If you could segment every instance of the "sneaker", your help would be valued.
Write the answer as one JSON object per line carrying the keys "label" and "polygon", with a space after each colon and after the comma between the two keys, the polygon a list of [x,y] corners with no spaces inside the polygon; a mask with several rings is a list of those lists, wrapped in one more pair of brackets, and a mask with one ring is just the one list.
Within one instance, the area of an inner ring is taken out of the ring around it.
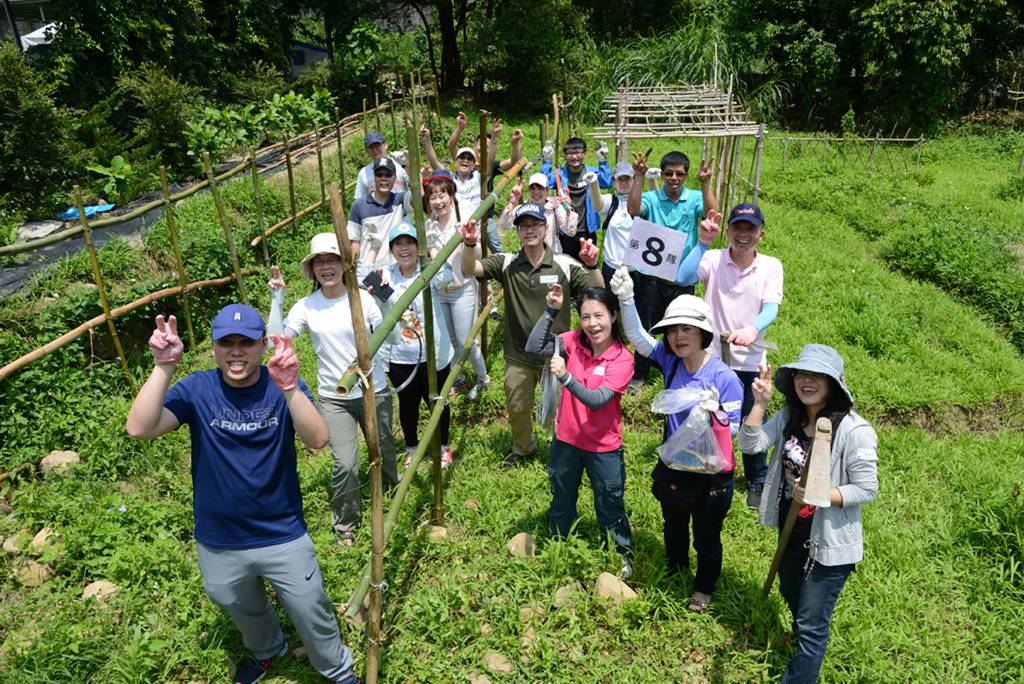
{"label": "sneaker", "polygon": [[277,658],[285,655],[289,650],[286,642],[280,651],[277,655],[264,659],[257,659],[251,655],[237,664],[234,679],[235,684],[252,684],[263,679]]}
{"label": "sneaker", "polygon": [[746,505],[751,508],[758,509],[760,505],[763,491],[763,485],[749,485],[746,501]]}
{"label": "sneaker", "polygon": [[494,321],[499,322],[502,320],[502,315],[498,310],[496,306],[492,306],[489,313],[489,318]]}
{"label": "sneaker", "polygon": [[624,581],[629,579],[632,577],[634,570],[632,565],[628,560],[624,560],[621,568],[618,574],[618,578]]}
{"label": "sneaker", "polygon": [[632,395],[638,394],[642,389],[644,385],[644,380],[639,378],[635,378],[630,381],[627,387],[627,392]]}
{"label": "sneaker", "polygon": [[464,373],[460,373],[453,385],[449,393],[449,399],[455,398],[459,394],[464,391],[470,386]]}
{"label": "sneaker", "polygon": [[411,466],[413,456],[417,448],[418,447],[406,447],[406,457],[403,463],[403,467],[407,468]]}
{"label": "sneaker", "polygon": [[452,451],[448,445],[442,445],[440,449],[441,457],[441,463],[443,469],[451,465],[452,461]]}
{"label": "sneaker", "polygon": [[486,377],[482,380],[478,380],[475,384],[469,391],[466,398],[471,401],[476,401],[489,385],[490,381],[489,377]]}
{"label": "sneaker", "polygon": [[506,456],[501,465],[501,469],[511,469],[517,467],[527,457],[513,452]]}
{"label": "sneaker", "polygon": [[333,684],[363,684],[363,681],[357,676],[353,673],[351,673],[343,679],[333,680]]}

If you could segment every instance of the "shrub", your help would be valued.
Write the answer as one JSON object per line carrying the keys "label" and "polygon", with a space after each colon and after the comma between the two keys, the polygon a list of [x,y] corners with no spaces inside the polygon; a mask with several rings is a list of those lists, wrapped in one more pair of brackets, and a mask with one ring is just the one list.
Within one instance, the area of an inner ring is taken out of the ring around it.
{"label": "shrub", "polygon": [[15,49],[5,42],[0,49],[0,131],[0,210],[11,211],[21,209],[40,215],[48,213],[67,189],[83,161],[82,149],[72,135],[72,125],[68,111],[57,106],[51,98],[53,90]]}
{"label": "shrub", "polygon": [[150,156],[159,156],[162,163],[172,169],[183,170],[191,168],[192,162],[187,153],[186,121],[194,117],[202,103],[203,99],[198,88],[180,81],[170,74],[162,67],[152,64],[146,64],[118,79],[118,86],[138,107],[139,112],[134,121],[134,131],[144,142]]}

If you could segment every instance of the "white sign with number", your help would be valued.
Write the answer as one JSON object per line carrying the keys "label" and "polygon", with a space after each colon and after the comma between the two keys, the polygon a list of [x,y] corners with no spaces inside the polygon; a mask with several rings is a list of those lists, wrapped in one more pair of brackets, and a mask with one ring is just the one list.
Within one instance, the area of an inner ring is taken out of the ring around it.
{"label": "white sign with number", "polygon": [[636,217],[633,222],[626,248],[624,263],[628,267],[674,283],[687,238],[686,234]]}

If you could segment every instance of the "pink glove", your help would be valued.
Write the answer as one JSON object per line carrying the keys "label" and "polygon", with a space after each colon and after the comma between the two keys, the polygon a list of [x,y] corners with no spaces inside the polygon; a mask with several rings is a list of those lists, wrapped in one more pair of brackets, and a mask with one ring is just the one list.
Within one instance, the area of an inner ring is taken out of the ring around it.
{"label": "pink glove", "polygon": [[275,347],[274,353],[267,364],[269,375],[283,392],[287,392],[296,388],[298,380],[299,363],[288,336],[273,335],[272,337]]}
{"label": "pink glove", "polygon": [[149,344],[156,365],[161,366],[167,365],[175,366],[180,362],[183,352],[183,343],[177,333],[175,316],[171,315],[165,324],[164,315],[156,315],[156,328],[149,339]]}

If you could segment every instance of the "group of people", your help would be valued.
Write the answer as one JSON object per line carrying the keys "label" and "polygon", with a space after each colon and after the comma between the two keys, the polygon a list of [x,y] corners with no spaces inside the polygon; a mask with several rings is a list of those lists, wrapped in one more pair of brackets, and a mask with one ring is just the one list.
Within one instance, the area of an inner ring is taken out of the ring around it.
{"label": "group of people", "polygon": [[[496,160],[500,121],[477,147],[458,146],[466,123],[462,113],[448,145],[456,169],[442,167],[425,128],[420,139],[432,168],[423,180],[424,233],[413,228],[408,176],[376,131],[365,137],[370,162],[360,172],[348,223],[349,245],[339,245],[334,232],[315,235],[300,268],[314,290],[296,302],[273,335],[274,355],[261,367],[268,337],[260,314],[241,304],[220,311],[213,325],[215,370],[193,373],[172,387],[169,383],[182,352],[174,321],[159,317],[151,341],[156,366],[133,404],[126,427],[134,437],[153,438],[187,423],[191,427],[197,547],[207,593],[234,618],[253,657],[243,661],[235,681],[255,682],[284,649],[284,639],[257,577],[269,579],[295,623],[315,667],[334,681],[354,682],[349,651],[340,642],[306,530],[295,468],[294,434],[313,449],[329,443],[333,454],[330,501],[336,542],[351,547],[361,515],[356,425],[365,430],[365,408],[358,384],[344,397],[334,390],[357,356],[341,250],[346,248],[358,264],[359,298],[369,335],[419,275],[420,233],[432,259],[459,234],[461,242],[430,283],[438,382],[453,372],[454,351],[471,342],[469,398],[475,400],[491,381],[478,346],[467,338],[480,303],[478,280],[498,282],[504,292],[504,389],[512,446],[500,465],[510,469],[535,456],[535,388],[548,373],[559,388],[548,467],[551,490],[548,531],[556,538],[572,534],[583,471],[589,475],[600,532],[622,555],[621,577],[633,574],[632,532],[626,508],[622,397],[641,390],[653,365],[662,374],[666,402],[696,391],[701,398],[666,414],[659,458],[652,473],[652,494],[661,506],[668,573],[689,573],[690,532],[697,559],[688,609],[702,612],[712,599],[723,565],[721,530],[734,493],[733,437],[741,453],[749,504],[764,524],[781,527],[792,506],[800,510],[779,571],[781,592],[792,613],[797,648],[783,675],[783,681],[815,681],[824,657],[831,615],[840,590],[862,554],[860,507],[877,493],[877,439],[869,424],[854,411],[840,355],[830,347],[812,344],[773,374],[766,362],[765,331],[776,318],[782,300],[783,270],[780,261],[758,251],[766,221],[756,203],[733,207],[726,223],[727,248],[709,249],[723,229],[707,161],[699,166],[700,193],[686,187],[690,160],[680,152],[667,152],[653,173],[643,154],[609,168],[606,145],[597,150],[597,167],[585,166],[586,141],[571,137],[563,146],[565,165],[555,168],[551,143],[544,145],[541,170],[516,186],[501,216],[468,220],[482,202],[481,187],[517,161],[522,132],[513,132],[511,159]],[[421,292],[403,312],[377,356],[369,382],[374,382],[385,485],[398,484],[389,379],[396,392],[408,463],[417,445],[420,405],[433,406],[427,383],[424,297]],[[625,264],[635,217],[685,234],[674,283]],[[801,477],[818,417],[832,421],[831,507],[805,505]],[[668,454],[696,423],[701,417],[718,438],[717,461],[686,468]],[[317,360],[319,412],[301,379],[290,340],[308,328]],[[447,406],[440,424],[442,465],[452,463]],[[481,143],[488,144],[491,164],[483,185],[477,165]],[[506,253],[499,228],[514,227],[520,249]],[[765,421],[774,385],[785,398],[783,409]],[[275,266],[269,286],[280,292],[286,284]],[[492,255],[480,251],[484,225]],[[571,329],[573,307],[580,325]],[[693,295],[700,280],[704,297]]]}

